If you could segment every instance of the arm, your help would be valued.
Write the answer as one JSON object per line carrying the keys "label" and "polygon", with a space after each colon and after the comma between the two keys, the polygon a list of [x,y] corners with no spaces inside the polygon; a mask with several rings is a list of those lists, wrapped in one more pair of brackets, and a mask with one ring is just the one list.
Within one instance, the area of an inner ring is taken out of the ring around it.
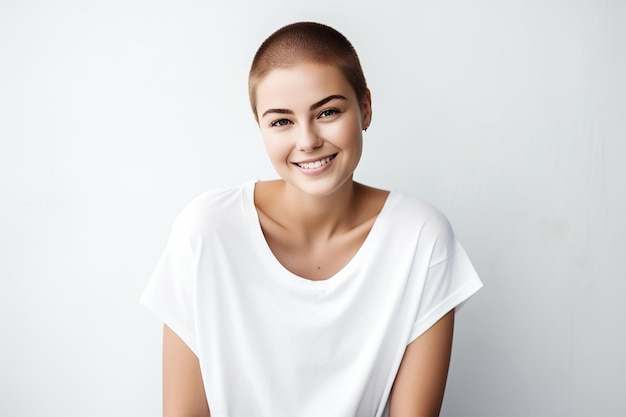
{"label": "arm", "polygon": [[165,324],[163,336],[163,417],[210,417],[210,414],[203,383],[198,359],[188,346]]}
{"label": "arm", "polygon": [[408,345],[403,358],[391,392],[390,407],[390,417],[415,417],[438,416],[441,408],[451,354],[454,319],[454,310],[451,310],[435,324],[415,340]]}

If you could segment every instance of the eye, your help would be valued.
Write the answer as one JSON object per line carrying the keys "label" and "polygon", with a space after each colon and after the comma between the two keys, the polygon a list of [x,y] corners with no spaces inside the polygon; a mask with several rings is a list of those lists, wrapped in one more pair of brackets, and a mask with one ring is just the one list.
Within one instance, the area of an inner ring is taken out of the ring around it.
{"label": "eye", "polygon": [[271,123],[270,122],[270,127],[278,127],[285,126],[292,123],[287,119],[278,119],[280,120],[276,120]]}
{"label": "eye", "polygon": [[324,109],[319,115],[318,118],[326,118],[334,116],[340,112],[338,109],[334,108]]}

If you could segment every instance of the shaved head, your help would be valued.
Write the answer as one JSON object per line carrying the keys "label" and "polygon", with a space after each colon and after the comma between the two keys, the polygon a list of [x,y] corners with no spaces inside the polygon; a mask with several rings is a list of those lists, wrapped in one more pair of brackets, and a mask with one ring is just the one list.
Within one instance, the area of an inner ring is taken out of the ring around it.
{"label": "shaved head", "polygon": [[256,91],[259,83],[271,70],[279,68],[289,68],[303,62],[311,62],[330,65],[339,69],[353,88],[357,97],[360,101],[365,97],[367,90],[367,84],[356,51],[346,37],[331,27],[319,23],[309,22],[298,22],[283,27],[272,34],[262,43],[253,60],[249,75],[249,96],[252,109],[256,118]]}

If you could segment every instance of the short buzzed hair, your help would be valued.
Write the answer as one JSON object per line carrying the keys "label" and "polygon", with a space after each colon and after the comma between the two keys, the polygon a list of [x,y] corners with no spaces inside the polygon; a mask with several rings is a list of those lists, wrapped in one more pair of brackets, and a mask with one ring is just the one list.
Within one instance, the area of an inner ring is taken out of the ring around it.
{"label": "short buzzed hair", "polygon": [[334,66],[341,72],[354,89],[357,99],[361,100],[365,97],[367,90],[366,80],[356,51],[346,37],[336,30],[326,25],[313,22],[298,22],[282,27],[268,37],[260,46],[254,57],[249,75],[249,96],[252,109],[256,118],[256,95],[258,83],[271,71],[278,68],[289,68],[299,63],[308,61]]}

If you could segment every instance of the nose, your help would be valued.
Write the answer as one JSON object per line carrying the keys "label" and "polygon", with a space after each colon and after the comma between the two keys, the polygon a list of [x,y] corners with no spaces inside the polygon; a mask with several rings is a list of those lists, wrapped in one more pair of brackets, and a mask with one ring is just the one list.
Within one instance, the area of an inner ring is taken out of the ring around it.
{"label": "nose", "polygon": [[298,149],[302,151],[309,152],[315,150],[319,148],[323,145],[323,141],[316,130],[312,126],[308,125],[302,125],[302,127],[298,133],[298,136],[296,145]]}

